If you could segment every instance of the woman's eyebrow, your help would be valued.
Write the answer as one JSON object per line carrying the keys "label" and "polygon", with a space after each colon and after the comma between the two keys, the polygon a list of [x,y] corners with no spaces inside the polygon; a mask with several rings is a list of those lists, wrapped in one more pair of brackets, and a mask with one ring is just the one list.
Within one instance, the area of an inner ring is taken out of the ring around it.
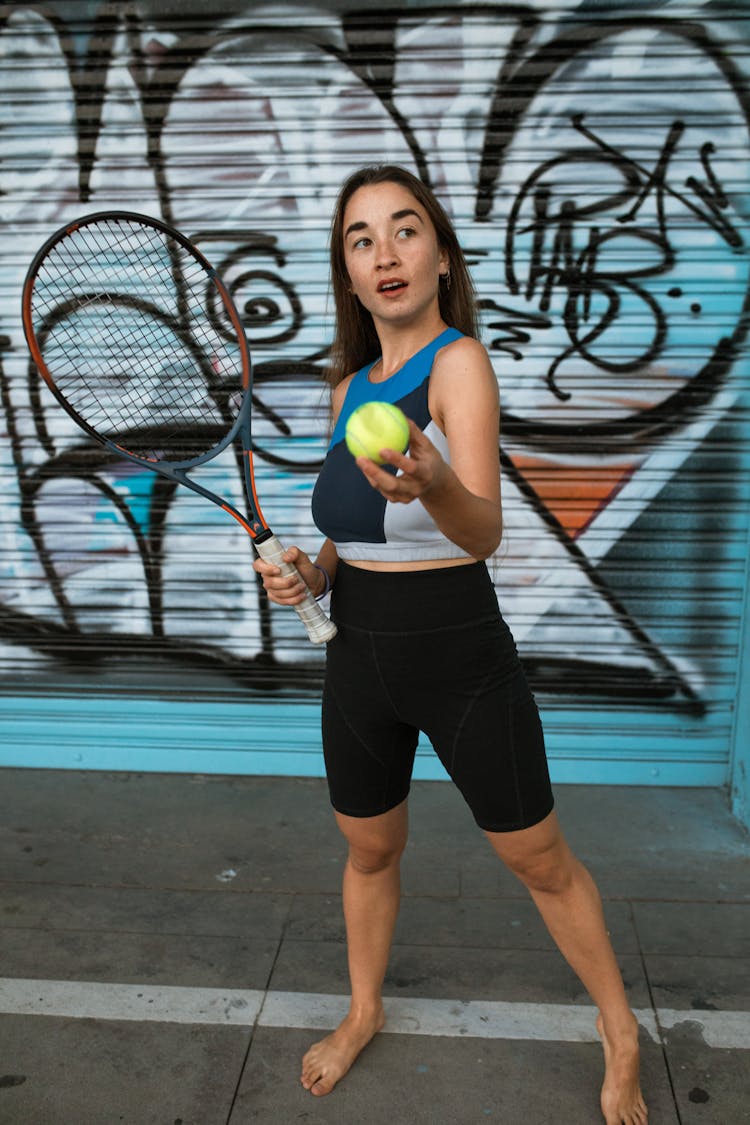
{"label": "woman's eyebrow", "polygon": [[407,216],[412,215],[419,219],[422,223],[422,218],[417,211],[411,208],[405,208],[392,214],[391,218],[393,221],[397,221]]}
{"label": "woman's eyebrow", "polygon": [[[391,216],[391,221],[397,221],[411,215],[423,222],[422,218],[417,211],[411,208],[406,208],[395,212]],[[351,233],[367,229],[370,225],[365,221],[358,221],[350,224],[347,228],[344,235],[345,240]]]}

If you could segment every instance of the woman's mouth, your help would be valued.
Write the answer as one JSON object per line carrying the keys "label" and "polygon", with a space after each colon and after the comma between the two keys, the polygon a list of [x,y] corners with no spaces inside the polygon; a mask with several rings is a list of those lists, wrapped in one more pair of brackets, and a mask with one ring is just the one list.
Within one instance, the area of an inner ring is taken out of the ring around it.
{"label": "woman's mouth", "polygon": [[377,289],[378,293],[388,297],[395,297],[406,289],[407,283],[401,279],[397,278],[385,279],[379,283]]}

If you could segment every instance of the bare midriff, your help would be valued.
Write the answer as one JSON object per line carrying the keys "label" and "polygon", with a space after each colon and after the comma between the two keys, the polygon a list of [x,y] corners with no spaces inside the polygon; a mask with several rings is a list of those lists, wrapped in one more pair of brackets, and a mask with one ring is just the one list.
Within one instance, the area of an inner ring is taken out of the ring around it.
{"label": "bare midriff", "polygon": [[346,560],[347,565],[361,569],[376,571],[391,571],[389,572],[428,570],[466,565],[476,563],[476,559],[472,557],[458,558],[410,561],[406,560],[391,561],[375,560]]}

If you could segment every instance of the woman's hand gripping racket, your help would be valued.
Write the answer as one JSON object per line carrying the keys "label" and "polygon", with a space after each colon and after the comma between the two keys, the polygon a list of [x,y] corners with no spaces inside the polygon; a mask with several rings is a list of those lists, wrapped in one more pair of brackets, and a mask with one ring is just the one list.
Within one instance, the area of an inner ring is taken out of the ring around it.
{"label": "woman's hand gripping racket", "polygon": [[[295,569],[281,558],[284,549],[266,523],[256,497],[251,446],[251,359],[240,317],[224,284],[201,253],[184,236],[153,217],[112,210],[85,216],[55,232],[38,251],[29,269],[23,292],[23,325],[31,355],[46,384],[74,422],[114,454],[182,484],[223,508],[247,530],[259,555],[288,575]],[[246,515],[185,475],[218,455],[240,438],[247,499]],[[296,609],[313,643],[329,641],[337,631],[310,594]]]}

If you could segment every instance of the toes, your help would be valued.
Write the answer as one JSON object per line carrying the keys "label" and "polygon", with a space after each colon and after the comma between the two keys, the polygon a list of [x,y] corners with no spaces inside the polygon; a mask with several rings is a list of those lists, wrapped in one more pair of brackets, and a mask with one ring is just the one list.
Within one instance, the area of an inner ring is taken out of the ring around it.
{"label": "toes", "polygon": [[303,1087],[308,1091],[322,1076],[320,1069],[313,1069],[312,1068],[303,1070],[300,1080]]}
{"label": "toes", "polygon": [[305,1060],[303,1060],[303,1067],[300,1080],[303,1087],[309,1092],[317,1096],[322,1096],[331,1092],[335,1084],[335,1082],[324,1076],[324,1068],[311,1062],[304,1066]]}
{"label": "toes", "polygon": [[647,1125],[647,1111],[643,1112],[639,1107],[631,1114],[629,1113],[615,1119],[613,1119],[613,1125]]}
{"label": "toes", "polygon": [[328,1094],[333,1090],[333,1083],[328,1083],[324,1080],[319,1080],[310,1087],[310,1093],[316,1096],[324,1096]]}

